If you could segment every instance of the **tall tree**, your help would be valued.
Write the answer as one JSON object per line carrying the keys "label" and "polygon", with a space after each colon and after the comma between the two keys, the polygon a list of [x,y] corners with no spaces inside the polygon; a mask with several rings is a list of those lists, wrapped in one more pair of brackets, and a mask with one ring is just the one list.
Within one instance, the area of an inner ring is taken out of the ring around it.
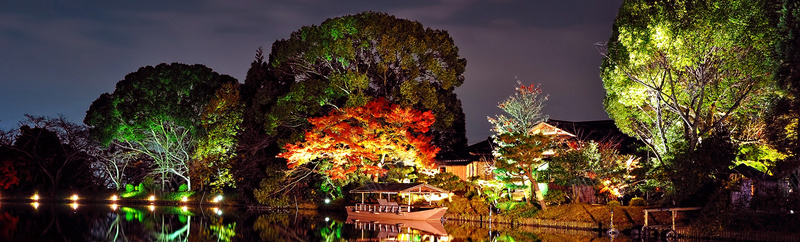
{"label": "tall tree", "polygon": [[365,12],[360,14],[329,19],[318,26],[306,26],[292,33],[290,38],[277,41],[273,44],[269,59],[269,71],[278,83],[290,83],[291,87],[275,101],[275,105],[266,113],[265,126],[269,133],[274,133],[276,128],[283,127],[306,129],[308,125],[306,118],[321,116],[333,109],[362,106],[372,98],[382,97],[406,107],[434,113],[437,122],[431,126],[435,146],[448,150],[466,146],[464,113],[454,90],[462,84],[466,61],[458,56],[458,49],[446,31],[427,29],[417,22],[401,19],[383,13]]}
{"label": "tall tree", "polygon": [[[105,93],[93,102],[83,122],[90,126],[94,138],[104,145],[117,141],[129,148],[145,153],[159,165],[157,174],[172,174],[189,182],[186,166],[192,157],[196,139],[206,134],[202,121],[206,107],[212,100],[217,92],[223,85],[238,82],[228,75],[221,75],[202,65],[190,65],[174,63],[142,67],[137,71],[129,74],[122,80],[117,83],[115,91],[111,94]],[[177,148],[175,154],[167,154],[165,147]],[[182,160],[170,160],[176,158]]]}
{"label": "tall tree", "polygon": [[[23,122],[12,148],[21,153],[22,160],[17,160],[22,164],[27,164],[27,169],[32,169],[25,173],[33,178],[21,178],[30,183],[44,185],[49,188],[51,193],[55,193],[57,189],[69,187],[82,190],[91,184],[91,174],[89,153],[95,148],[94,143],[89,139],[88,127],[70,122],[65,117],[53,118],[38,116],[26,115],[27,119]],[[39,176],[47,181],[40,181]]]}
{"label": "tall tree", "polygon": [[800,154],[800,109],[800,1],[783,0],[780,12],[780,21],[778,27],[779,35],[783,37],[778,44],[777,53],[780,63],[775,76],[782,91],[781,96],[773,106],[771,114],[767,119],[765,128],[769,144],[782,152],[797,158]]}
{"label": "tall tree", "polygon": [[613,34],[609,43],[601,74],[607,94],[604,104],[609,115],[623,132],[641,140],[649,147],[659,164],[667,163],[680,153],[692,153],[698,148],[702,139],[710,137],[719,129],[730,129],[736,139],[741,139],[759,131],[749,130],[745,124],[759,121],[765,110],[765,104],[775,95],[770,73],[776,65],[771,51],[776,40],[774,13],[776,6],[769,1],[667,1],[656,5],[647,0],[633,0],[623,2],[614,25]]}
{"label": "tall tree", "polygon": [[201,123],[205,134],[199,138],[191,167],[195,169],[192,173],[203,185],[209,185],[219,192],[224,186],[235,187],[235,185],[231,171],[238,145],[237,135],[240,130],[243,109],[240,101],[239,83],[225,83],[216,93],[214,97],[206,106],[202,114]]}
{"label": "tall tree", "polygon": [[494,118],[488,117],[489,122],[493,124],[494,141],[497,145],[494,149],[496,172],[501,172],[509,177],[523,180],[529,182],[532,197],[529,201],[536,199],[544,210],[546,206],[538,186],[539,170],[544,168],[546,164],[544,152],[550,150],[554,147],[554,138],[533,132],[533,127],[537,124],[547,120],[547,116],[541,112],[548,97],[542,93],[541,89],[533,85],[526,86],[519,82],[516,88],[516,93],[497,105],[509,116],[498,115]]}
{"label": "tall tree", "polygon": [[[350,176],[358,177],[366,175],[376,179],[387,172],[385,166],[391,164],[400,164],[429,169],[435,167],[434,158],[439,149],[431,145],[431,138],[427,134],[430,125],[434,124],[434,117],[430,111],[422,112],[392,104],[382,98],[369,102],[366,106],[347,108],[337,111],[333,111],[329,115],[308,120],[313,126],[312,130],[306,133],[304,141],[285,145],[285,151],[278,156],[287,159],[290,168],[310,167],[310,170],[324,174],[330,181],[338,181],[340,186],[346,184]],[[308,163],[314,163],[307,166],[302,166]]]}

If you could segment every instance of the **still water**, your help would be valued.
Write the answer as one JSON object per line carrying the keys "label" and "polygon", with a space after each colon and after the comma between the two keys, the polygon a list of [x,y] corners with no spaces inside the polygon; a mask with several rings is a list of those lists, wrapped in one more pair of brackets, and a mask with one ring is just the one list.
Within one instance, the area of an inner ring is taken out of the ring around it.
{"label": "still water", "polygon": [[[207,207],[193,206],[187,207],[165,206],[123,206],[100,204],[43,203],[39,204],[17,203],[0,203],[0,241],[612,241],[595,232],[546,229],[526,226],[522,227],[496,226],[451,221],[439,222],[415,222],[384,224],[347,220],[346,214],[288,210],[264,210],[256,211],[230,207]],[[617,238],[613,241],[630,241],[626,238]]]}

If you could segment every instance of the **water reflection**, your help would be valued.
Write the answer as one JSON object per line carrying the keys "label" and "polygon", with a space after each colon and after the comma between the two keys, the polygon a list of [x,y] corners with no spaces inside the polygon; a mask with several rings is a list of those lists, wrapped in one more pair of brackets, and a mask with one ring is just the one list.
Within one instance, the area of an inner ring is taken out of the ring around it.
{"label": "water reflection", "polygon": [[[37,205],[26,203],[13,204],[3,203],[0,207],[0,241],[538,241],[611,241],[606,237],[601,237],[597,232],[585,231],[560,231],[529,227],[489,226],[490,225],[448,221],[444,222],[402,221],[363,221],[345,218],[345,213],[319,214],[313,211],[277,210],[254,211],[227,207],[167,206],[142,205],[138,206],[127,206],[115,204],[42,203]],[[613,241],[628,241],[624,237]]]}

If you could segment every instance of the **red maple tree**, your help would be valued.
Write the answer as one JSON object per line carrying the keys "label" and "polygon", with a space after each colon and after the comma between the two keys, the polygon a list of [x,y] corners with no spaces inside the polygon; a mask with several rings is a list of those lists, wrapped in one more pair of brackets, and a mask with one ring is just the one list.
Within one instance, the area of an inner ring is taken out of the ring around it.
{"label": "red maple tree", "polygon": [[308,119],[314,128],[306,132],[304,141],[285,145],[285,151],[277,156],[287,159],[289,169],[311,162],[318,162],[317,170],[332,180],[345,180],[348,174],[355,172],[376,177],[388,172],[382,166],[391,163],[402,163],[406,165],[416,165],[429,169],[435,167],[434,159],[439,149],[431,144],[431,137],[425,134],[436,119],[430,111],[424,112],[390,103],[382,98],[368,102],[365,106],[334,110],[326,116]]}

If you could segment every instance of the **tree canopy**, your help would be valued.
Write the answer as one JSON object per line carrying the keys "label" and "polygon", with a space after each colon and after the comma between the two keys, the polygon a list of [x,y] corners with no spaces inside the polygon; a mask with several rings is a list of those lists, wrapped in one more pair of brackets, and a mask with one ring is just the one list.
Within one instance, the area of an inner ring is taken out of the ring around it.
{"label": "tree canopy", "polygon": [[105,93],[93,102],[83,122],[92,128],[93,137],[105,145],[115,139],[130,141],[137,141],[143,138],[142,131],[152,130],[164,122],[170,122],[178,126],[188,129],[194,135],[200,125],[205,105],[214,97],[215,93],[223,84],[237,82],[233,77],[218,74],[209,68],[199,64],[189,65],[178,63],[167,64],[163,63],[156,66],[147,66],[125,76],[125,78],[117,83],[115,90],[112,94]]}
{"label": "tree canopy", "polygon": [[431,138],[426,134],[435,120],[431,111],[423,112],[393,104],[381,98],[370,102],[364,106],[332,111],[329,115],[308,120],[314,127],[305,134],[305,141],[285,145],[285,151],[278,156],[287,158],[289,168],[294,168],[311,162],[315,163],[312,169],[326,175],[330,180],[346,180],[350,174],[371,176],[376,179],[387,171],[383,166],[393,164],[409,165],[427,169],[435,167],[434,158],[439,149],[430,144]]}
{"label": "tree canopy", "polygon": [[306,118],[324,115],[331,109],[362,106],[374,97],[382,97],[406,107],[433,112],[437,122],[431,126],[436,145],[445,149],[466,147],[464,115],[454,89],[462,84],[466,61],[458,56],[458,49],[446,31],[425,28],[418,22],[401,19],[382,13],[366,12],[358,14],[329,19],[317,26],[306,26],[292,33],[290,38],[276,41],[269,56],[268,68],[276,83],[289,83],[288,91],[277,98],[263,101],[274,102],[274,106],[265,113],[265,129],[272,133],[278,127],[307,127]]}
{"label": "tree canopy", "polygon": [[777,65],[772,51],[776,40],[774,11],[776,6],[768,1],[668,1],[657,5],[644,0],[624,1],[615,22],[612,36],[608,44],[607,57],[603,64],[601,74],[607,94],[604,104],[608,113],[622,131],[645,142],[660,162],[680,152],[690,152],[695,150],[702,138],[709,137],[715,130],[724,126],[732,132],[735,139],[745,139],[758,132],[759,127],[745,125],[758,122],[766,110],[766,105],[775,95],[771,73]]}

